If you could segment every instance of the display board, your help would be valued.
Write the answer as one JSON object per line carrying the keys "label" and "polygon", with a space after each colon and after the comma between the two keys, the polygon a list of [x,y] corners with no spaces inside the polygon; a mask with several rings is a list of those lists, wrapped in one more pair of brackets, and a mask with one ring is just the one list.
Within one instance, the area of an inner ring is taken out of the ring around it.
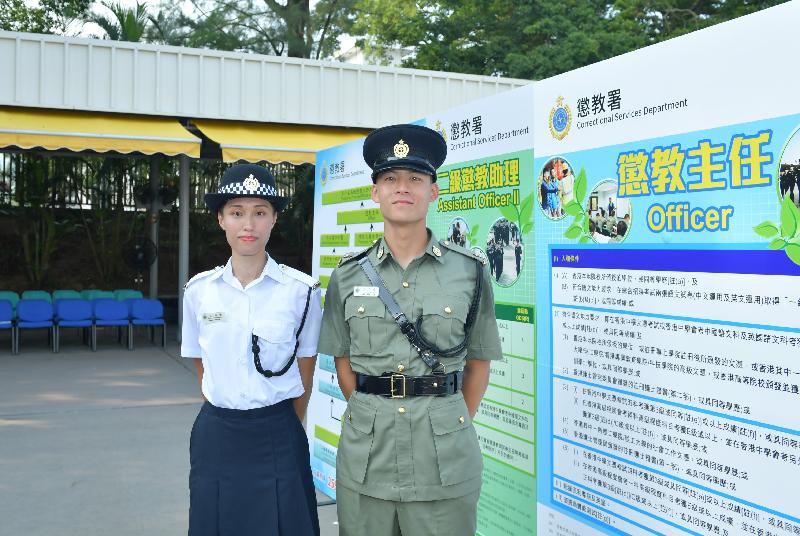
{"label": "display board", "polygon": [[788,535],[800,533],[800,253],[800,105],[790,61],[800,53],[795,27],[800,18],[800,4],[792,2],[541,82],[536,85],[536,230],[538,531],[539,535],[616,534]]}
{"label": "display board", "polygon": [[[535,207],[533,152],[533,89],[529,86],[468,104],[415,122],[439,131],[448,143],[448,156],[437,177],[441,189],[439,199],[431,205],[427,224],[438,238],[450,240],[469,249],[479,249],[489,260],[504,358],[492,364],[489,389],[474,421],[484,455],[484,480],[478,516],[480,534],[528,535],[535,528],[536,505],[534,306],[533,216]],[[382,221],[378,207],[370,200],[371,175],[361,156],[362,143],[358,141],[318,153],[315,195],[314,232],[314,275],[325,286],[342,253],[362,250],[381,234]],[[315,486],[335,498],[335,455],[345,403],[336,381],[333,357],[320,355],[307,423]]]}

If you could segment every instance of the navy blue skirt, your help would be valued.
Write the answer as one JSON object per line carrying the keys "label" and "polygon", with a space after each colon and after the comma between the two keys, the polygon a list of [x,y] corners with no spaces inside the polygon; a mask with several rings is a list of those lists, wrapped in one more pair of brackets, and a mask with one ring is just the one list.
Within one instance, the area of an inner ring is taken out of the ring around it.
{"label": "navy blue skirt", "polygon": [[294,411],[292,401],[287,400],[272,406],[250,410],[221,409],[206,402],[202,407],[193,426],[190,442],[190,501],[189,536],[319,536],[319,528],[315,494],[310,467],[308,444],[304,430]]}

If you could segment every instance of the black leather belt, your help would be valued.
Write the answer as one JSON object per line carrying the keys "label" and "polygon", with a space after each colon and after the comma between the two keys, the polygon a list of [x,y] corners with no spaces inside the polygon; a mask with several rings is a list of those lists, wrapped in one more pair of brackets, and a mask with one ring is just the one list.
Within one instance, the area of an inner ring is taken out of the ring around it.
{"label": "black leather belt", "polygon": [[373,376],[356,373],[356,390],[363,393],[372,394],[393,398],[403,398],[413,396],[443,396],[455,394],[462,389],[463,381],[463,371],[455,371],[447,374],[439,374],[424,376],[407,376],[395,373],[385,373],[380,376]]}

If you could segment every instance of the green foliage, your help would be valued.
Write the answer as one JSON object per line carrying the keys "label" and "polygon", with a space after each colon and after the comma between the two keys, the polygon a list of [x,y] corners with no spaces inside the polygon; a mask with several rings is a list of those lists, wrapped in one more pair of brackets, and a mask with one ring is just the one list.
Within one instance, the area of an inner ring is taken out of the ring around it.
{"label": "green foliage", "polygon": [[91,0],[42,0],[36,5],[32,5],[24,0],[0,0],[0,30],[40,33],[55,33],[64,34],[73,20],[85,18],[88,10]]}
{"label": "green foliage", "polygon": [[563,0],[556,2],[545,0],[358,0],[358,13],[353,32],[362,37],[361,44],[368,52],[379,56],[392,47],[407,47],[415,51],[405,64],[409,67],[530,79],[541,79],[621,54],[638,48],[777,4],[783,0],[732,0],[722,1],[700,0]]}
{"label": "green foliage", "polygon": [[179,4],[164,2],[157,13],[150,17],[151,26],[147,34],[148,41],[173,45],[232,51],[243,51],[266,54],[318,59],[331,56],[337,49],[339,36],[347,32],[352,24],[354,0],[320,0],[311,8],[308,0],[286,0],[283,4],[273,0],[193,0],[194,13],[188,14],[181,10]]}
{"label": "green foliage", "polygon": [[101,27],[109,39],[119,41],[139,42],[145,34],[148,22],[147,8],[146,4],[137,2],[135,7],[126,7],[119,2],[102,1],[101,5],[111,13],[111,17],[101,14],[93,14],[89,19]]}

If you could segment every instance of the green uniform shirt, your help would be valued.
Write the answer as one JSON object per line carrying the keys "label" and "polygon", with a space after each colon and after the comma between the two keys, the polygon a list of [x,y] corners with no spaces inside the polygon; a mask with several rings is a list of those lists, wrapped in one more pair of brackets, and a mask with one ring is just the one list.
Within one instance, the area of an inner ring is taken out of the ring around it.
{"label": "green uniform shirt", "polygon": [[[434,500],[462,496],[480,489],[482,460],[476,434],[461,393],[444,397],[423,396],[395,399],[353,392],[344,416],[337,458],[337,485],[380,499],[402,501]],[[388,289],[411,322],[422,316],[422,335],[441,349],[448,349],[463,342],[465,322],[476,288],[476,259],[469,251],[446,241],[438,242],[432,233],[425,252],[403,270],[382,240],[373,246],[368,254]],[[354,372],[377,376],[387,372],[399,372],[412,376],[428,375],[432,372],[409,343],[378,296],[356,296],[355,287],[372,287],[357,262],[345,262],[333,272],[328,285],[318,351],[332,356],[349,356]],[[492,287],[488,272],[481,266],[482,294],[468,347],[458,356],[440,359],[447,372],[463,369],[465,359],[500,359],[502,354],[496,321]]]}

